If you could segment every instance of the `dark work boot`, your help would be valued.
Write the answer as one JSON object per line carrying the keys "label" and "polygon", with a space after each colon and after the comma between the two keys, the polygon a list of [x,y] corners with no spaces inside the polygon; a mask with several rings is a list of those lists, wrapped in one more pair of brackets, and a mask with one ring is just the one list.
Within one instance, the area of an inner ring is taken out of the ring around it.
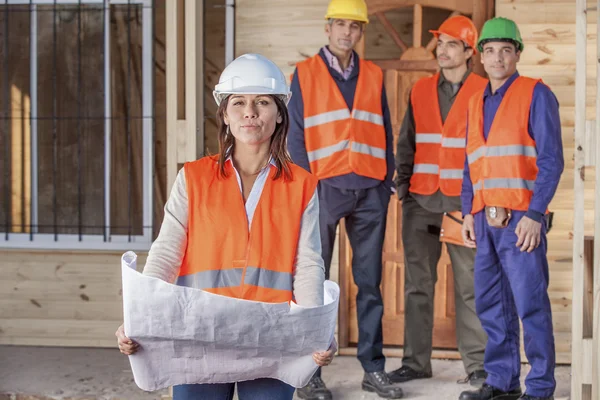
{"label": "dark work boot", "polygon": [[522,396],[522,392],[520,388],[515,389],[510,392],[504,392],[491,386],[486,383],[484,383],[482,387],[478,390],[474,391],[465,391],[460,394],[459,400],[518,400]]}
{"label": "dark work boot", "polygon": [[380,371],[369,373],[365,372],[362,384],[362,389],[365,391],[378,393],[379,397],[391,399],[399,399],[403,397],[403,390],[398,386],[391,382],[385,371]]}
{"label": "dark work boot", "polygon": [[486,380],[488,375],[486,371],[484,370],[477,370],[472,372],[464,379],[457,381],[457,383],[463,384],[468,383],[472,386],[478,388],[480,388]]}
{"label": "dark work boot", "polygon": [[395,383],[400,383],[405,382],[416,379],[424,379],[433,377],[431,373],[419,372],[407,366],[402,366],[402,367],[388,374],[391,381]]}
{"label": "dark work boot", "polygon": [[479,388],[484,384],[486,380],[488,375],[486,371],[484,370],[476,370],[469,374],[469,382],[471,386]]}
{"label": "dark work boot", "polygon": [[536,397],[529,395],[526,394],[521,397],[522,400],[554,400],[554,396],[544,397]]}
{"label": "dark work boot", "polygon": [[307,385],[301,388],[297,389],[297,393],[299,398],[306,400],[332,400],[333,397],[331,392],[326,386],[320,376],[313,376]]}

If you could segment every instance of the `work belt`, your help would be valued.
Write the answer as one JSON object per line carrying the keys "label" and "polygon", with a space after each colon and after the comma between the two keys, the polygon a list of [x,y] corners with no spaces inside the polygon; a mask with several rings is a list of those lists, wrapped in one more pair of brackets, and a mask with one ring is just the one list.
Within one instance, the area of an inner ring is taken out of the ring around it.
{"label": "work belt", "polygon": [[486,219],[489,226],[496,228],[504,228],[508,226],[510,220],[513,212],[509,209],[504,207],[486,206],[485,209]]}

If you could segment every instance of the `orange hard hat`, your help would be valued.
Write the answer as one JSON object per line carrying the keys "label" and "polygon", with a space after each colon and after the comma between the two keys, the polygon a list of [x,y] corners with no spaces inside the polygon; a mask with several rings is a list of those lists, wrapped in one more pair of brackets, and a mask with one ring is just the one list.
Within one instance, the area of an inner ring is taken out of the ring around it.
{"label": "orange hard hat", "polygon": [[476,52],[476,45],[478,37],[478,32],[472,20],[467,17],[459,15],[460,16],[453,16],[442,23],[438,30],[430,30],[429,32],[434,34],[436,38],[441,34],[445,34],[454,38],[462,40],[464,42]]}

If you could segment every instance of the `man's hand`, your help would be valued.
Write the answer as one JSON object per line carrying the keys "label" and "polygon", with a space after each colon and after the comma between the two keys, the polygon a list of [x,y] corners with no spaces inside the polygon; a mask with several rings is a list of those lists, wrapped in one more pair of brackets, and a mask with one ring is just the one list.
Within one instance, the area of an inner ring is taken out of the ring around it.
{"label": "man's hand", "polygon": [[541,222],[537,222],[528,217],[523,216],[517,225],[515,232],[518,238],[516,243],[516,247],[520,247],[521,252],[526,251],[530,253],[538,247],[540,243],[541,239]]}
{"label": "man's hand", "polygon": [[472,214],[468,214],[464,217],[461,231],[464,243],[466,247],[472,248],[476,248],[475,234],[474,223],[474,218]]}

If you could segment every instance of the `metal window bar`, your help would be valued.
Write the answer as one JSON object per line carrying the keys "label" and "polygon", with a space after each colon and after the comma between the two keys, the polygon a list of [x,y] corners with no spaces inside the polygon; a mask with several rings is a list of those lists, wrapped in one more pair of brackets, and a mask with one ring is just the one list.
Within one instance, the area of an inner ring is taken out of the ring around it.
{"label": "metal window bar", "polygon": [[38,21],[37,6],[30,0],[30,10],[31,14],[30,23],[31,28],[30,47],[30,76],[31,110],[30,115],[31,137],[31,203],[30,232],[30,241],[33,241],[34,235],[37,231],[38,219],[38,162],[37,158],[38,152],[38,97],[37,93],[38,81],[38,61],[37,57],[38,51]]}
{"label": "metal window bar", "polygon": [[[11,147],[10,142],[11,138],[9,133],[11,109],[10,105],[9,82],[8,74],[4,73],[4,104],[6,112],[5,117],[5,151],[4,182],[5,194],[5,227],[6,231],[5,236],[5,240],[8,240],[11,225],[11,198],[9,189],[10,185],[11,168],[10,161],[10,151]],[[8,71],[9,65],[9,42],[8,38],[9,28],[9,9],[5,4],[5,29],[4,34],[5,62],[4,67],[5,71]]]}
{"label": "metal window bar", "polygon": [[104,184],[103,188],[104,192],[104,241],[108,243],[110,236],[110,187],[111,173],[110,169],[111,161],[111,108],[110,83],[111,79],[110,70],[111,63],[110,52],[110,0],[104,0],[104,10],[103,14],[104,22],[103,26],[104,34],[104,93],[105,99],[104,110],[105,118],[104,141]]}
{"label": "metal window bar", "polygon": [[58,150],[57,114],[57,99],[58,95],[57,86],[57,26],[56,22],[57,16],[57,5],[56,0],[54,0],[53,17],[53,56],[52,79],[52,91],[53,95],[52,116],[53,157],[53,177],[52,182],[53,186],[52,195],[52,201],[54,233],[54,241],[58,241],[58,230],[57,226],[58,222],[57,217],[57,188]]}
{"label": "metal window bar", "polygon": [[[5,149],[5,208],[7,216],[5,238],[0,244],[2,248],[104,249],[126,249],[143,250],[148,248],[152,240],[153,168],[154,115],[153,102],[154,81],[153,72],[153,46],[154,0],[4,0],[0,5],[4,6],[5,17],[8,22],[9,5],[29,5],[31,22],[30,59],[30,88],[31,109],[29,117],[31,137],[31,213],[28,233],[12,233],[10,183],[11,170],[10,157],[10,91],[8,74],[5,74],[5,100],[7,112],[5,120],[7,145]],[[60,233],[57,218],[58,121],[74,117],[59,117],[57,98],[57,5],[74,5],[78,11],[77,64],[77,160],[82,164],[82,120],[95,118],[84,115],[81,107],[82,91],[82,31],[81,10],[84,5],[100,4],[103,8],[104,108],[104,150],[103,220],[102,233],[98,235],[85,234],[82,229],[91,227],[83,223],[82,209],[85,199],[82,189],[83,179],[81,169],[77,174],[78,190],[77,197],[78,211],[77,234]],[[110,5],[127,5],[127,15],[130,22],[131,5],[142,5],[142,117],[131,116],[131,25],[127,25],[128,49],[126,116],[125,116],[128,146],[128,235],[111,235],[110,201],[111,187],[111,122],[116,119],[111,115],[110,14]],[[39,118],[38,111],[38,5],[53,5],[52,91],[53,95],[52,116]],[[39,225],[38,178],[39,174],[38,149],[38,123],[40,119],[52,120],[52,201],[53,219],[51,227]],[[133,204],[131,198],[133,149],[132,144],[131,119],[142,118],[142,214],[142,235],[133,235]],[[9,43],[9,23],[5,27],[5,48]],[[52,234],[39,234],[39,228],[52,228]],[[7,72],[9,60],[6,55],[4,66]]]}
{"label": "metal window bar", "polygon": [[131,233],[133,223],[132,218],[132,148],[132,138],[131,125],[129,117],[131,114],[131,37],[131,4],[128,0],[127,11],[127,79],[126,102],[127,117],[126,120],[127,150],[128,187],[128,240],[131,241],[132,231]]}
{"label": "metal window bar", "polygon": [[82,150],[82,137],[81,123],[82,113],[81,109],[82,97],[82,40],[82,18],[81,20],[82,5],[81,0],[79,0],[78,6],[77,17],[78,32],[77,35],[77,98],[77,124],[76,128],[77,132],[77,158],[79,167],[77,171],[78,189],[77,197],[78,205],[78,231],[79,241],[82,242],[82,233],[83,217],[82,213],[83,203],[83,190],[82,192],[83,183],[82,179],[83,161],[81,156]]}
{"label": "metal window bar", "polygon": [[142,85],[147,90],[143,90],[142,109],[142,115],[147,116],[143,120],[143,125],[142,129],[143,137],[143,150],[145,157],[142,158],[143,168],[143,187],[142,191],[144,208],[143,209],[143,227],[145,227],[143,234],[144,240],[149,243],[152,241],[153,229],[153,182],[154,160],[154,129],[155,125],[154,114],[154,33],[154,9],[155,4],[154,0],[145,0],[142,10]]}

